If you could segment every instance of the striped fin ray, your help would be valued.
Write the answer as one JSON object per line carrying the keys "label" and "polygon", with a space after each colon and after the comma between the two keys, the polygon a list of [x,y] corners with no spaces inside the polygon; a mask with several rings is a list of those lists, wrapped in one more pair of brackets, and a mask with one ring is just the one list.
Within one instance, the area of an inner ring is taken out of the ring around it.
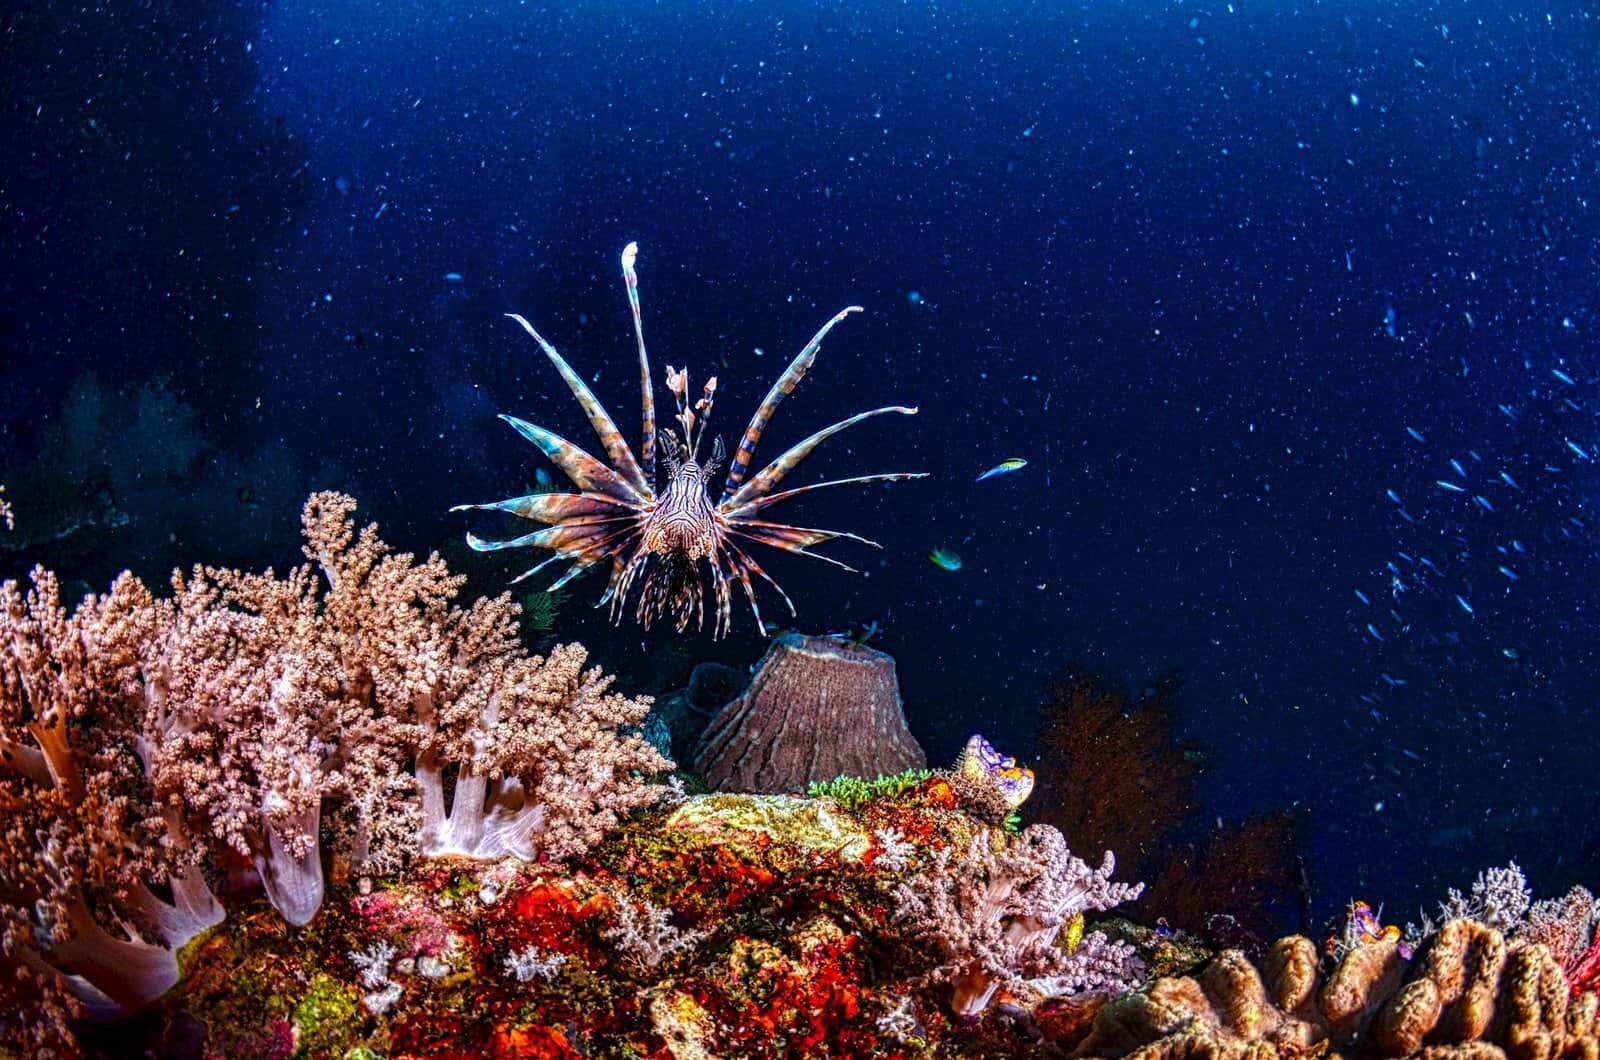
{"label": "striped fin ray", "polygon": [[554,365],[578,401],[600,439],[613,466],[637,492],[648,497],[651,489],[628,444],[609,415],[590,389],[552,345],[544,339],[523,316],[509,312],[507,316],[519,324],[536,342]]}
{"label": "striped fin ray", "polygon": [[[752,610],[758,629],[764,628],[757,599],[748,572],[737,549],[732,547],[730,542],[724,542],[727,549],[726,556],[721,549],[712,555],[712,566],[719,581],[725,584],[737,578],[741,585]],[[730,623],[731,614],[719,611],[718,620],[718,630],[725,630]],[[727,571],[722,570],[726,561]]]}
{"label": "striped fin ray", "polygon": [[835,434],[867,419],[886,413],[914,415],[919,411],[914,407],[890,406],[859,413],[817,432],[794,446],[770,464],[730,497],[725,496],[723,503],[736,509],[766,495],[806,458],[819,444]]}
{"label": "striped fin ray", "polygon": [[780,538],[770,538],[756,532],[747,532],[736,526],[729,529],[735,535],[757,543],[765,544],[795,554],[818,559],[852,573],[861,573],[858,569],[831,557],[810,551],[799,545]]}
{"label": "striped fin ray", "polygon": [[545,492],[480,504],[463,504],[452,507],[450,511],[479,510],[504,511],[522,518],[547,523],[556,523],[577,517],[619,515],[628,508],[611,498],[595,493],[557,493]]}
{"label": "striped fin ray", "polygon": [[814,362],[822,341],[829,331],[850,314],[863,311],[861,306],[849,306],[839,312],[820,329],[793,360],[769,391],[748,425],[733,458],[720,501],[726,502],[740,487],[762,435],[777,407],[787,395],[793,391]]}
{"label": "striped fin ray", "polygon": [[854,541],[876,548],[882,547],[879,543],[849,532],[824,530],[755,520],[742,519],[732,522],[733,526],[746,533],[764,539],[769,543],[781,541],[785,544],[794,544],[805,547],[841,539]]}
{"label": "striped fin ray", "polygon": [[629,516],[604,519],[587,519],[571,520],[511,539],[499,541],[484,540],[469,532],[467,539],[469,547],[476,551],[484,552],[525,547],[549,548],[564,553],[571,553],[573,545],[613,535],[611,525],[625,519],[630,523],[636,521],[636,517]]}
{"label": "striped fin ray", "polygon": [[881,473],[820,482],[765,496],[744,504],[722,510],[721,514],[726,518],[735,519],[754,513],[762,509],[799,495],[822,488],[841,485],[900,481],[928,477],[928,473]]}
{"label": "striped fin ray", "polygon": [[560,468],[581,491],[602,494],[624,504],[643,506],[648,500],[614,471],[574,444],[544,429],[508,414],[501,414],[501,418],[537,447]]}
{"label": "striped fin ray", "polygon": [[655,476],[656,424],[651,373],[642,330],[642,322],[637,275],[634,267],[638,249],[637,242],[630,242],[623,250],[621,261],[637,344],[639,359],[642,396],[642,435],[640,461],[646,481],[653,481]]}
{"label": "striped fin ray", "polygon": [[[797,617],[797,612],[791,599],[778,583],[764,570],[754,558],[731,541],[727,541],[726,546],[746,570],[754,572],[766,582],[778,594],[785,604],[791,617]],[[747,593],[751,592],[748,579],[744,577]],[[756,609],[753,595],[751,593],[752,609]],[[758,629],[760,627],[759,611],[757,612]]]}

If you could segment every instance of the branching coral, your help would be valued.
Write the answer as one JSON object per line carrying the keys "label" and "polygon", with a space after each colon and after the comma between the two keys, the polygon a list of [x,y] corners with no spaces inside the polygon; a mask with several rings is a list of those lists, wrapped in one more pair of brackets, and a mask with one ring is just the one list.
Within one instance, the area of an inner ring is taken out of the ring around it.
{"label": "branching coral", "polygon": [[960,1018],[975,1018],[1004,986],[1063,992],[1091,985],[1110,992],[1132,985],[1123,978],[1106,975],[1107,944],[1101,939],[1071,955],[1055,947],[1055,938],[1067,922],[1089,910],[1103,910],[1137,897],[1142,886],[1111,882],[1115,861],[1109,851],[1097,870],[1071,854],[1061,833],[1047,825],[1034,825],[1014,837],[993,829],[981,830],[959,857],[948,847],[934,854],[926,867],[895,888],[896,918],[912,938],[929,946],[941,959],[930,978],[953,983],[952,1007]]}
{"label": "branching coral", "polygon": [[0,820],[0,973],[24,969],[49,988],[64,1019],[72,1014],[63,985],[89,1000],[134,1009],[164,992],[178,977],[173,951],[224,915],[203,874],[229,852],[252,863],[269,900],[292,925],[308,923],[323,899],[323,834],[335,839],[335,854],[362,873],[392,869],[413,853],[562,858],[596,841],[623,814],[654,797],[644,777],[672,767],[634,731],[649,703],[619,696],[576,644],[531,657],[517,640],[516,607],[505,597],[454,606],[460,582],[436,555],[423,562],[388,550],[371,526],[357,534],[349,497],[317,493],[304,509],[307,562],[284,576],[202,568],[173,578],[174,597],[158,601],[131,575],[67,614],[55,578],[39,570],[26,596],[13,582],[0,586]]}
{"label": "branching coral", "polygon": [[24,595],[14,583],[0,584],[0,811],[0,973],[25,967],[42,988],[59,1021],[74,1010],[62,988],[98,1009],[134,1010],[163,993],[178,977],[173,951],[205,927],[221,920],[221,910],[192,861],[179,822],[166,820],[154,804],[134,749],[136,716],[126,708],[138,687],[139,651],[161,625],[149,595],[131,578],[120,579],[105,596],[88,598],[71,616],[61,606],[55,577],[36,570],[32,590]]}

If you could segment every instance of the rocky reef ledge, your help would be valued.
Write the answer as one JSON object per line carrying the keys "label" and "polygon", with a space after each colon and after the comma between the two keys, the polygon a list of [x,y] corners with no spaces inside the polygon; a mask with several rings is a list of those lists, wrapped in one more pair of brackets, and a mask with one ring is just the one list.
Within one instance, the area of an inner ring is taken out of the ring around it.
{"label": "rocky reef ledge", "polygon": [[[333,879],[322,911],[305,929],[291,929],[264,901],[197,937],[180,955],[182,982],[136,1024],[95,1045],[119,1054],[136,1034],[155,1055],[201,1057],[854,1057],[1134,1056],[1161,1057],[1405,1056],[1550,1058],[1598,1056],[1593,989],[1576,993],[1552,951],[1468,918],[1446,922],[1413,954],[1391,934],[1345,947],[1336,962],[1302,936],[1279,940],[1256,962],[1237,950],[1211,954],[1182,936],[1108,919],[1085,925],[1085,916],[1137,892],[1067,855],[1035,827],[1016,833],[968,808],[960,774],[920,774],[840,785],[835,796],[701,794],[637,817],[575,864],[435,859],[394,879]],[[1022,924],[1041,944],[1019,944]]]}

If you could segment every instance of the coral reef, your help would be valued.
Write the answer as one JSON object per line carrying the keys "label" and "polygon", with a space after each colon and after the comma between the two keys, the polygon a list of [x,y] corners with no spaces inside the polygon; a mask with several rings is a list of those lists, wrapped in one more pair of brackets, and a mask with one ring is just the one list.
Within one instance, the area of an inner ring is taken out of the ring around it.
{"label": "coral reef", "polygon": [[[363,889],[355,879],[333,885],[323,911],[309,930],[290,933],[264,904],[246,909],[201,937],[186,951],[184,980],[160,1004],[149,1049],[166,1052],[183,1029],[205,1024],[193,1055],[280,1055],[487,1056],[705,1056],[709,1057],[1028,1056],[1049,1049],[1065,1005],[1099,1005],[1141,971],[1129,945],[1082,928],[1081,912],[1123,897],[1127,889],[1070,856],[1053,828],[1008,835],[969,815],[945,774],[846,807],[824,796],[703,794],[637,817],[564,865],[434,859]],[[967,938],[998,928],[996,981],[983,990],[995,1003],[963,1020],[952,1008],[950,986],[980,953],[929,945],[913,927],[906,892],[935,905],[943,894],[989,923],[942,925],[940,937]]]}
{"label": "coral reef", "polygon": [[892,656],[835,638],[787,634],[772,641],[749,688],[714,717],[695,765],[711,789],[771,792],[804,790],[808,784],[841,776],[870,778],[925,766],[925,754],[907,729]]}
{"label": "coral reef", "polygon": [[436,556],[424,561],[389,551],[371,526],[357,533],[349,497],[317,493],[304,508],[307,563],[282,576],[203,568],[173,576],[173,598],[159,600],[129,574],[67,613],[55,577],[36,569],[28,593],[9,581],[0,587],[0,977],[28,976],[25,1018],[0,1021],[0,1035],[25,1038],[34,1051],[62,1046],[59,1033],[81,1010],[130,1012],[157,998],[178,980],[176,951],[223,919],[227,894],[259,886],[283,925],[306,926],[324,903],[329,860],[340,877],[379,875],[430,855],[564,859],[596,843],[627,814],[661,795],[645,777],[672,767],[636,733],[649,702],[619,696],[576,644],[529,656],[518,641],[515,608],[506,597],[455,607],[459,582]]}
{"label": "coral reef", "polygon": [[1300,935],[1278,940],[1259,967],[1237,951],[1223,952],[1196,977],[1165,978],[1107,1004],[1077,1051],[1079,1056],[1261,1056],[1339,1054],[1381,1057],[1427,1056],[1540,1058],[1597,1055],[1596,999],[1591,993],[1569,1003],[1568,983],[1558,963],[1543,945],[1508,943],[1504,933],[1477,920],[1457,919],[1444,924],[1408,966],[1397,940],[1389,938],[1356,946],[1324,981],[1313,944]]}

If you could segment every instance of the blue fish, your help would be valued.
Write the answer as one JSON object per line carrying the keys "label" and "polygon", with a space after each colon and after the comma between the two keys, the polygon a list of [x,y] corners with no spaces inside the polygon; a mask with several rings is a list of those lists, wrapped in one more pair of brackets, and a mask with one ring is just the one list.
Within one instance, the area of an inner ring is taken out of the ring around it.
{"label": "blue fish", "polygon": [[1441,488],[1449,492],[1460,494],[1465,494],[1465,489],[1458,484],[1445,480],[1436,480],[1436,485]]}
{"label": "blue fish", "polygon": [[1420,443],[1425,443],[1426,439],[1422,434],[1413,427],[1407,426],[1405,429],[1408,434],[1416,441]]}
{"label": "blue fish", "polygon": [[1370,606],[1370,600],[1365,593],[1358,589],[1354,591],[1354,593],[1358,600],[1364,605]]}
{"label": "blue fish", "polygon": [[1492,512],[1495,510],[1492,504],[1484,497],[1480,495],[1475,495],[1474,500],[1478,505],[1487,511]]}
{"label": "blue fish", "polygon": [[1467,614],[1471,615],[1475,614],[1473,607],[1462,595],[1456,593],[1455,600]]}
{"label": "blue fish", "polygon": [[978,475],[974,481],[981,482],[992,477],[1017,471],[1027,466],[1028,461],[1020,458],[1011,458],[1000,463]]}
{"label": "blue fish", "polygon": [[1568,373],[1558,368],[1552,370],[1552,375],[1561,382],[1569,386],[1576,385],[1575,380]]}
{"label": "blue fish", "polygon": [[1509,486],[1514,489],[1520,489],[1520,487],[1512,477],[1510,474],[1502,470],[1499,474],[1503,481]]}
{"label": "blue fish", "polygon": [[1398,505],[1402,503],[1401,499],[1393,489],[1387,489],[1386,494],[1387,498],[1392,502]]}

